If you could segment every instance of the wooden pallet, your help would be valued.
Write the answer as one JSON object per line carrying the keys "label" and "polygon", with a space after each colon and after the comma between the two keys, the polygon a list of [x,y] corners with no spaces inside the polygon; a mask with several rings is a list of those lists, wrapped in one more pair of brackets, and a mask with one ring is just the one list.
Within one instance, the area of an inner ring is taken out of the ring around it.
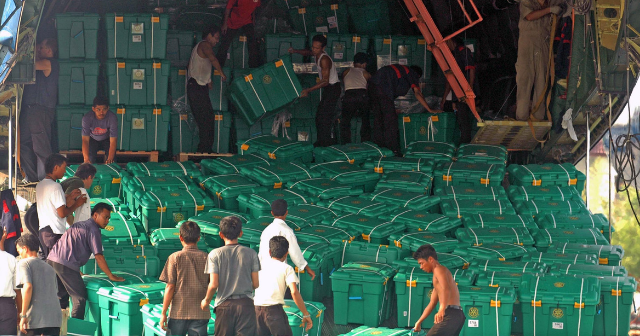
{"label": "wooden pallet", "polygon": [[[123,157],[147,157],[149,162],[158,162],[159,155],[159,151],[116,151],[116,158]],[[74,156],[82,156],[82,151],[78,150],[69,150],[67,151],[60,151],[60,155],[61,154],[67,157]],[[98,151],[98,155],[105,155],[105,151]]]}
{"label": "wooden pallet", "polygon": [[532,133],[531,127],[527,121],[484,121],[484,123],[478,123],[479,129],[472,142],[474,144],[499,145],[503,145],[510,151],[531,151],[537,147],[539,143],[536,139],[545,141],[547,133],[551,130],[552,123],[547,121],[541,122],[533,122],[532,124],[535,134],[535,139]]}
{"label": "wooden pallet", "polygon": [[191,159],[207,159],[221,157],[228,157],[233,156],[233,154],[227,153],[179,153],[179,154],[175,156],[175,160],[179,162],[182,162],[187,161]]}

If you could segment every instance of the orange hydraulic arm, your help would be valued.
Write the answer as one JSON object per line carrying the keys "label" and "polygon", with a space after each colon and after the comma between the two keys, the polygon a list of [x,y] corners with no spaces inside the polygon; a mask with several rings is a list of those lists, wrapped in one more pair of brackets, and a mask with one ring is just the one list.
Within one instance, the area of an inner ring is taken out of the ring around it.
{"label": "orange hydraulic arm", "polygon": [[474,92],[458,65],[453,55],[444,42],[478,23],[482,21],[480,13],[472,0],[464,0],[469,2],[473,8],[477,17],[475,21],[472,20],[464,7],[462,0],[457,0],[469,24],[448,36],[443,38],[440,32],[423,2],[423,0],[404,0],[405,3],[411,15],[410,22],[415,22],[426,40],[429,50],[431,50],[457,98],[461,101],[466,102],[477,120],[482,121],[476,109]]}

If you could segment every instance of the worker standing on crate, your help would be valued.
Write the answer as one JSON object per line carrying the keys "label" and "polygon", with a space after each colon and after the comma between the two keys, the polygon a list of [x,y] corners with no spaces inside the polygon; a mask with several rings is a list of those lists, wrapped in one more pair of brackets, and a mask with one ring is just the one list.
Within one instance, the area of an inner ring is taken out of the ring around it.
{"label": "worker standing on crate", "polygon": [[203,33],[202,40],[193,49],[188,68],[187,96],[191,110],[198,125],[200,140],[197,151],[201,153],[211,153],[215,138],[214,135],[215,115],[208,92],[212,89],[212,67],[221,74],[221,80],[226,81],[226,75],[223,71],[220,63],[214,54],[213,48],[220,40],[220,28],[213,26]]}
{"label": "worker standing on crate", "polygon": [[414,331],[419,332],[423,322],[433,311],[438,303],[440,308],[434,317],[434,325],[429,331],[427,336],[458,336],[464,325],[466,318],[460,305],[460,297],[457,285],[450,271],[439,263],[436,251],[430,244],[423,245],[414,253],[414,257],[420,265],[420,269],[428,273],[433,273],[433,289],[430,302],[414,326]]}
{"label": "worker standing on crate", "polygon": [[[473,88],[474,84],[476,67],[472,52],[465,46],[463,42],[458,36],[455,36],[445,42],[447,46],[451,51],[459,67],[465,76],[471,88]],[[461,134],[460,143],[471,143],[472,124],[473,116],[471,111],[466,102],[461,102],[454,96],[452,101],[453,105],[453,109],[456,113],[457,120]],[[440,108],[444,110],[446,100],[452,89],[449,81],[446,81],[445,91],[441,101]],[[446,33],[442,35],[449,36]]]}
{"label": "worker standing on crate", "polygon": [[116,114],[109,110],[109,101],[107,97],[101,96],[96,96],[93,101],[92,111],[84,115],[82,119],[82,152],[85,163],[96,163],[97,154],[99,150],[104,150],[106,158],[104,162],[108,164],[115,162],[115,158],[118,133],[118,122]]}
{"label": "worker standing on crate", "polygon": [[255,68],[260,66],[259,50],[255,34],[255,28],[254,23],[255,15],[255,11],[261,4],[261,0],[228,0],[224,16],[222,28],[222,39],[220,47],[217,53],[217,57],[223,67],[228,57],[227,54],[228,50],[237,34],[241,29],[247,40],[247,47],[249,55],[248,64],[249,68]]}
{"label": "worker standing on crate", "polygon": [[342,145],[351,142],[351,121],[353,117],[361,117],[362,121],[360,133],[362,142],[371,140],[370,110],[369,97],[367,90],[367,84],[371,76],[366,70],[368,57],[364,52],[359,52],[354,56],[353,67],[346,69],[342,74],[345,87],[345,93],[342,99],[342,111],[340,127]]}
{"label": "worker standing on crate", "polygon": [[327,38],[322,35],[317,35],[312,38],[312,45],[311,50],[297,50],[290,48],[288,53],[296,53],[305,56],[314,56],[320,80],[312,87],[303,89],[300,98],[307,97],[310,92],[323,88],[321,97],[316,116],[317,141],[313,146],[320,147],[326,147],[335,144],[335,139],[332,135],[332,130],[336,116],[337,105],[342,93],[340,82],[334,62],[325,50],[327,43]]}
{"label": "worker standing on crate", "polygon": [[58,98],[59,62],[54,58],[57,51],[57,40],[48,38],[37,44],[36,49],[36,60],[35,64],[36,74],[36,84],[26,85],[25,84],[19,121],[20,129],[20,165],[26,176],[23,181],[26,184],[39,182],[46,177],[45,162],[52,153],[53,132],[55,124],[55,110]]}
{"label": "worker standing on crate", "polygon": [[404,96],[412,89],[418,102],[430,113],[438,113],[442,111],[431,109],[425,100],[419,85],[419,81],[423,74],[422,68],[415,66],[408,67],[403,65],[393,64],[381,68],[374,74],[369,82],[369,92],[374,120],[373,121],[373,140],[378,146],[385,147],[393,151],[397,155],[401,155],[399,140],[398,118],[394,102],[397,97]]}

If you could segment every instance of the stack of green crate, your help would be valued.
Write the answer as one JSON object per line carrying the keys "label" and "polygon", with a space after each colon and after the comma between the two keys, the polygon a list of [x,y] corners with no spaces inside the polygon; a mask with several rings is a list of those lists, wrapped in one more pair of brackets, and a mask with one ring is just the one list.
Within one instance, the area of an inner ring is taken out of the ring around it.
{"label": "stack of green crate", "polygon": [[512,185],[525,186],[551,187],[556,186],[574,186],[581,195],[585,187],[586,175],[577,170],[575,166],[569,163],[559,164],[553,164],[549,163],[541,165],[509,165],[507,169],[509,173],[509,181]]}
{"label": "stack of green crate", "polygon": [[582,199],[580,194],[575,187],[564,187],[556,186],[547,188],[543,187],[527,186],[517,186],[511,185],[507,190],[509,198],[512,202],[531,201],[529,200],[542,201],[565,201],[572,200],[581,203]]}
{"label": "stack of green crate", "polygon": [[288,184],[287,188],[297,192],[303,192],[313,197],[314,198],[313,202],[317,202],[321,200],[325,200],[337,198],[345,196],[354,196],[362,194],[363,190],[361,188],[344,185],[328,178],[312,178],[301,180]]}
{"label": "stack of green crate", "polygon": [[266,216],[271,216],[271,203],[276,200],[281,199],[285,200],[289,207],[300,204],[307,204],[312,201],[304,193],[291,191],[286,189],[279,189],[271,191],[248,194],[243,194],[238,196],[239,212],[247,214],[255,218]]}
{"label": "stack of green crate", "polygon": [[166,53],[166,58],[170,61],[172,66],[185,69],[188,66],[195,43],[199,38],[199,32],[184,30],[170,30],[167,32]]}
{"label": "stack of green crate", "polygon": [[97,52],[97,38],[100,21],[100,15],[92,13],[61,13],[56,15],[56,26],[58,38],[59,54],[58,105],[56,109],[56,119],[58,127],[58,144],[59,150],[81,150],[82,117],[88,113],[93,113],[91,107],[93,100],[98,94],[98,77],[100,70],[100,63]]}
{"label": "stack of green crate", "polygon": [[222,157],[215,159],[205,159],[200,162],[200,164],[203,174],[208,176],[215,175],[236,174],[240,173],[240,168],[244,167],[259,166],[267,167],[270,166],[270,162],[266,159],[253,154],[248,154],[246,155],[236,155],[229,157]]}
{"label": "stack of green crate", "polygon": [[267,191],[267,188],[261,186],[250,179],[239,174],[225,174],[227,175],[211,176],[204,178],[199,182],[201,186],[217,203],[218,208],[234,211],[238,211],[239,207],[237,197],[242,194],[247,194]]}
{"label": "stack of green crate", "polygon": [[466,215],[482,214],[483,215],[507,215],[505,214],[515,215],[516,211],[508,200],[474,200],[470,199],[458,200],[442,200],[440,206],[443,214],[448,216],[461,218]]}
{"label": "stack of green crate", "polygon": [[[192,221],[198,224],[204,237],[205,244],[210,248],[217,248],[223,246],[224,243],[219,235],[220,229],[220,220],[229,216],[234,216],[240,219],[240,221],[244,224],[248,222],[249,218],[239,213],[231,211],[219,209],[213,209],[208,212],[200,213],[196,216],[190,217],[188,220]],[[178,227],[183,223],[181,222],[175,227]]]}
{"label": "stack of green crate", "polygon": [[[308,97],[296,100],[292,105],[288,106],[287,111],[291,113],[292,117],[290,120],[291,125],[289,131],[290,135],[296,137],[297,132],[304,131],[296,129],[296,126],[301,127],[307,123],[309,127],[313,125],[312,135],[316,136],[315,123],[315,118],[318,106],[321,100],[321,90],[316,90],[309,93]],[[297,74],[297,76],[302,88],[308,88],[316,85],[320,78],[315,74]]]}
{"label": "stack of green crate", "polygon": [[168,161],[166,162],[147,162],[143,163],[137,162],[131,162],[127,163],[127,171],[133,175],[139,177],[146,176],[155,177],[180,176],[197,177],[201,175],[200,171],[194,162],[189,161],[179,162]]}
{"label": "stack of green crate", "polygon": [[302,7],[289,9],[289,16],[293,29],[298,32],[302,33],[307,36],[312,36],[316,33],[335,33],[340,34],[349,33],[348,16],[347,7],[343,4],[325,4],[323,5],[308,7]]}
{"label": "stack of green crate", "polygon": [[158,228],[173,228],[181,221],[210,210],[215,207],[215,202],[201,190],[177,190],[162,190],[145,192],[139,191],[135,193],[135,203],[137,207],[136,212],[140,218],[144,227],[147,232],[151,232]]}
{"label": "stack of green crate", "polygon": [[354,214],[349,214],[340,217],[332,221],[329,225],[334,226],[341,224],[357,230],[362,233],[362,240],[375,245],[387,244],[389,237],[395,234],[399,234],[405,230],[404,227],[393,222],[367,216]]}
{"label": "stack of green crate", "polygon": [[340,267],[351,262],[373,262],[391,265],[398,261],[409,257],[410,251],[406,249],[402,249],[394,246],[384,245],[380,245],[366,242],[342,240],[333,240],[332,244],[340,247],[339,249],[341,252],[339,258],[340,262],[337,267]]}
{"label": "stack of green crate", "polygon": [[456,161],[464,162],[493,164],[506,165],[508,158],[508,152],[505,146],[497,145],[489,145],[467,144],[461,144],[456,154]]}
{"label": "stack of green crate", "polygon": [[469,246],[456,248],[453,253],[469,259],[494,260],[507,261],[518,261],[525,255],[531,252],[535,252],[536,248],[524,247],[519,245],[504,243],[493,243],[482,246]]}
{"label": "stack of green crate", "polygon": [[495,187],[483,187],[461,186],[452,186],[444,187],[442,186],[434,189],[434,194],[444,200],[467,200],[471,199],[476,200],[508,200],[505,190],[501,186]]}
{"label": "stack of green crate", "polygon": [[507,243],[525,246],[533,246],[534,240],[527,228],[516,227],[518,228],[510,227],[512,228],[478,228],[474,229],[470,228],[461,228],[457,230],[455,234],[459,241],[476,246],[481,246],[493,243]]}
{"label": "stack of green crate", "polygon": [[[116,164],[94,164],[96,171],[92,185],[87,191],[90,198],[113,198],[122,196],[121,189],[121,179],[128,175]],[[66,168],[65,174],[62,180],[73,177],[79,166],[80,165],[71,165]]]}
{"label": "stack of green crate", "polygon": [[339,251],[338,246],[329,244],[325,242],[308,242],[300,241],[298,242],[304,258],[307,262],[308,267],[316,273],[316,277],[312,280],[310,275],[303,269],[298,269],[290,258],[287,259],[288,264],[293,267],[299,279],[299,288],[302,298],[306,301],[321,301],[327,297],[331,297],[331,281],[330,274],[340,266],[339,261]]}
{"label": "stack of green crate", "polygon": [[167,34],[169,27],[169,16],[165,14],[111,13],[105,15],[107,38],[107,60],[105,65],[110,104],[117,112],[119,127],[118,150],[143,151],[168,151],[169,126],[171,119],[171,109],[168,105],[169,81],[171,70],[171,61],[167,60]]}
{"label": "stack of green crate", "polygon": [[462,243],[457,239],[450,238],[443,234],[434,234],[422,231],[416,231],[418,232],[402,233],[397,233],[389,236],[389,244],[402,248],[408,251],[415,252],[421,245],[429,244],[433,246],[437,253],[446,253],[453,252],[456,247],[469,244]]}
{"label": "stack of green crate", "polygon": [[558,201],[537,201],[532,200],[528,201],[524,201],[512,202],[518,213],[524,216],[536,217],[547,214],[561,214],[576,215],[581,214],[588,215],[590,213],[585,204],[582,200],[574,201],[576,200]]}
{"label": "stack of green crate", "polygon": [[186,113],[171,113],[170,127],[172,143],[172,153],[191,153],[196,152],[200,140],[198,126],[192,114]]}
{"label": "stack of green crate", "polygon": [[299,180],[308,179],[316,177],[319,177],[319,173],[311,170],[308,167],[301,163],[293,162],[279,162],[268,167],[264,167],[258,166],[241,168],[240,171],[242,175],[255,181],[261,185],[271,189],[282,189],[286,185]]}
{"label": "stack of green crate", "polygon": [[374,0],[347,0],[349,17],[354,31],[360,34],[371,35],[389,34],[393,27],[390,22],[390,13],[388,4],[386,1]]}
{"label": "stack of green crate", "polygon": [[595,253],[598,257],[600,265],[621,265],[621,262],[624,255],[624,249],[619,245],[593,245],[574,243],[560,243],[556,242],[547,248],[547,252],[570,253]]}
{"label": "stack of green crate", "polygon": [[393,278],[398,270],[389,265],[380,263],[370,262],[366,263],[348,263],[337,270],[331,275],[334,304],[334,324],[345,325],[349,323],[357,323],[373,327],[377,327],[390,316],[393,290]]}
{"label": "stack of green crate", "polygon": [[[156,249],[161,265],[165,264],[169,256],[174,253],[182,250],[183,248],[180,238],[179,228],[163,228],[154,230],[149,236],[152,244]],[[201,251],[207,252],[210,250],[203,239],[199,239],[197,246]]]}
{"label": "stack of green crate", "polygon": [[539,252],[535,253],[530,253],[522,257],[522,261],[534,261],[540,263],[550,264],[559,263],[566,264],[570,264],[577,265],[575,264],[597,265],[598,261],[597,255],[593,253],[571,254],[558,253],[548,252]]}
{"label": "stack of green crate", "polygon": [[437,114],[427,113],[406,114],[398,116],[398,125],[400,132],[400,147],[406,150],[410,144],[419,141],[428,141],[448,143],[453,143],[457,125],[456,120],[456,115],[452,112],[446,112]]}
{"label": "stack of green crate", "polygon": [[146,304],[162,304],[166,283],[157,281],[159,282],[153,282],[100,288],[97,293],[101,312],[101,326],[103,335],[121,335],[128,336],[141,335],[143,330],[143,315],[139,309]]}
{"label": "stack of green crate", "polygon": [[377,57],[377,65],[378,69],[384,66],[392,64],[397,64],[409,66],[415,65],[422,68],[424,78],[429,78],[431,74],[432,53],[428,49],[426,41],[422,36],[402,36],[378,35],[373,39],[374,48],[374,52]]}
{"label": "stack of green crate", "polygon": [[316,147],[314,151],[316,163],[339,161],[347,161],[352,164],[355,163],[360,164],[369,159],[374,158],[389,157],[393,156],[393,152],[388,149],[379,147],[375,144],[370,142],[362,142],[364,143],[357,144],[337,145],[326,147]]}
{"label": "stack of green crate", "polygon": [[164,176],[160,177],[140,176],[142,177],[125,175],[122,179],[122,192],[123,198],[131,211],[135,211],[138,206],[135,195],[139,192],[152,192],[162,190],[197,190],[199,187],[192,179],[187,176]]}
{"label": "stack of green crate", "polygon": [[389,188],[407,191],[410,192],[422,193],[430,195],[432,186],[433,177],[430,173],[411,171],[393,171],[385,173],[377,184],[375,189],[380,189]]}
{"label": "stack of green crate", "polygon": [[483,271],[479,272],[475,285],[479,287],[500,287],[507,288],[513,292],[516,300],[513,305],[513,315],[511,321],[511,334],[523,334],[523,325],[522,304],[518,299],[520,295],[519,289],[522,278],[526,273],[519,270],[507,269],[509,270],[495,271]]}
{"label": "stack of green crate", "polygon": [[478,163],[453,162],[447,163],[443,162],[436,165],[434,172],[434,188],[453,186],[483,186],[488,187],[492,186],[497,187],[502,185],[505,173],[505,166],[501,165]]}
{"label": "stack of green crate", "polygon": [[424,231],[425,233],[438,234],[443,234],[449,237],[453,237],[453,232],[462,225],[461,219],[453,217],[448,217],[443,215],[430,213],[424,211],[408,210],[397,210],[389,214],[386,218],[391,221],[399,224],[405,226],[408,232]]}
{"label": "stack of green crate", "polygon": [[436,164],[440,162],[451,162],[454,157],[456,150],[455,145],[448,143],[429,141],[417,141],[407,145],[404,151],[406,158],[415,158],[431,160]]}
{"label": "stack of green crate", "polygon": [[[281,33],[279,34],[266,34],[264,37],[265,61],[268,62],[276,61],[281,57],[289,54],[289,49],[292,48],[296,50],[302,50],[306,48],[307,37],[305,35],[297,34],[287,34]],[[293,63],[303,63],[303,56],[298,54],[294,54],[290,56]]]}
{"label": "stack of green crate", "polygon": [[596,229],[589,228],[587,229],[546,229],[532,230],[532,235],[535,241],[535,246],[540,250],[544,252],[547,248],[553,244],[571,243],[601,245],[609,245],[608,240],[604,237],[600,231]]}
{"label": "stack of green crate", "polygon": [[363,167],[367,169],[370,169],[377,173],[381,174],[394,171],[415,171],[429,173],[433,173],[434,161],[428,159],[418,158],[382,157],[377,159],[373,158],[364,162]]}
{"label": "stack of green crate", "polygon": [[324,207],[312,204],[299,204],[297,205],[288,207],[288,212],[287,219],[293,221],[300,223],[300,225],[306,226],[305,222],[313,226],[318,225],[326,222],[332,219],[339,217],[340,213]]}
{"label": "stack of green crate", "polygon": [[324,177],[329,178],[345,185],[362,188],[366,192],[372,192],[375,188],[376,184],[380,177],[378,174],[370,170],[360,168],[358,165],[351,164],[347,161],[333,161],[329,162],[320,163],[310,166],[310,170],[316,172]]}
{"label": "stack of green crate", "polygon": [[292,330],[292,335],[303,335],[320,336],[324,319],[324,314],[326,307],[321,302],[307,301],[304,302],[306,308],[312,320],[312,328],[307,331],[303,328],[302,321],[303,315],[299,308],[295,304],[294,300],[285,300],[283,307],[288,318],[289,324]]}
{"label": "stack of green crate", "polygon": [[379,217],[387,214],[392,211],[387,204],[381,202],[371,201],[355,196],[345,196],[334,199],[318,201],[318,205],[340,212],[352,214],[358,214],[371,217]]}
{"label": "stack of green crate", "polygon": [[[601,214],[578,214],[574,215],[568,214],[556,214],[550,213],[543,216],[537,216],[536,221],[539,227],[544,229],[553,228],[567,229],[580,228],[591,228],[598,229],[603,234],[609,230],[609,222],[605,215]],[[612,231],[613,233],[613,227],[611,227]]]}
{"label": "stack of green crate", "polygon": [[308,143],[293,141],[268,135],[264,135],[246,140],[239,140],[237,144],[238,148],[238,153],[242,155],[255,154],[269,160],[278,160],[287,162],[298,161],[305,163],[310,163],[313,159],[313,148],[312,144]]}
{"label": "stack of green crate", "polygon": [[362,231],[352,228],[342,224],[336,224],[331,226],[327,225],[318,224],[311,227],[306,227],[295,233],[298,241],[310,243],[323,243],[330,244],[333,239],[351,241],[361,238]]}
{"label": "stack of green crate", "polygon": [[531,217],[508,214],[473,214],[471,215],[464,215],[462,219],[466,228],[515,228],[538,229],[537,225]]}

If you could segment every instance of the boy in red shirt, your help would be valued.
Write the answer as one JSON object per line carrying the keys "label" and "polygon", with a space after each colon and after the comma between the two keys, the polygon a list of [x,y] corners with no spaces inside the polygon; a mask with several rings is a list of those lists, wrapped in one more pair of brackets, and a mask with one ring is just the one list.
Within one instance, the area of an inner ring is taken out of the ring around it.
{"label": "boy in red shirt", "polygon": [[261,0],[228,0],[224,17],[222,29],[222,38],[220,46],[216,56],[223,67],[228,57],[227,52],[233,40],[237,35],[240,28],[246,37],[248,45],[249,60],[248,61],[249,68],[254,68],[260,65],[257,42],[255,38],[254,19],[254,12],[261,4]]}

